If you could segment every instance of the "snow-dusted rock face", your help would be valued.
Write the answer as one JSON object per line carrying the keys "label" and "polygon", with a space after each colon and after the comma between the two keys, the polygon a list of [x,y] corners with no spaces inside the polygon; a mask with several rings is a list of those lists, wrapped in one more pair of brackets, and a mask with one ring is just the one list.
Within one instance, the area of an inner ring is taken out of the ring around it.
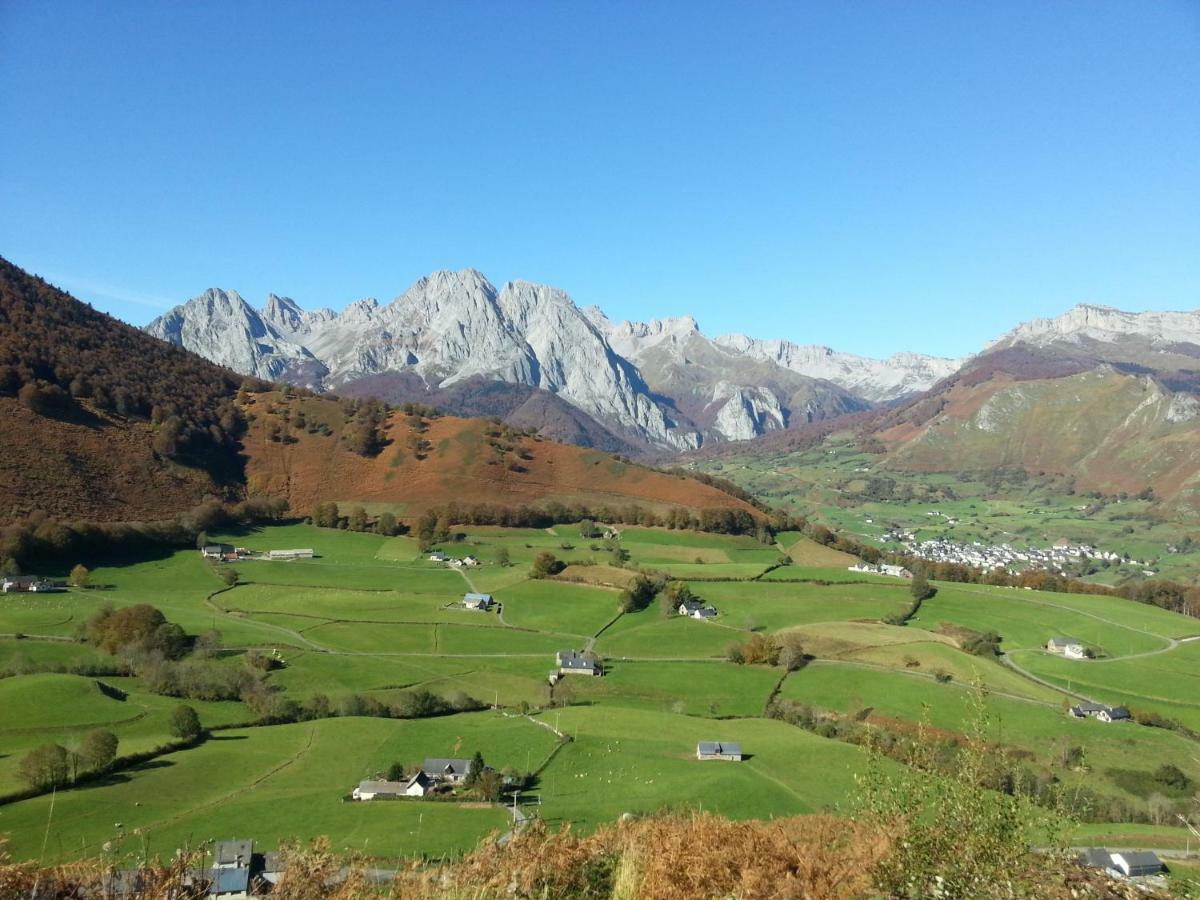
{"label": "snow-dusted rock face", "polygon": [[266,320],[236,292],[211,289],[151,322],[145,329],[148,333],[168,342],[185,348],[243,374],[273,380],[298,364],[315,362],[313,356],[302,346],[290,340],[275,326]]}
{"label": "snow-dusted rock face", "polygon": [[898,353],[882,360],[838,352],[820,345],[800,345],[782,340],[758,340],[742,334],[730,334],[716,338],[715,343],[727,349],[751,358],[773,362],[787,369],[810,377],[830,381],[872,402],[883,402],[926,390],[961,367],[963,361],[907,352]]}
{"label": "snow-dusted rock face", "polygon": [[1058,343],[1079,343],[1088,339],[1104,343],[1115,343],[1128,338],[1141,338],[1157,345],[1171,345],[1183,343],[1200,344],[1200,310],[1132,313],[1105,306],[1080,304],[1058,317],[1033,320],[1022,324],[990,344],[989,349],[1021,343],[1042,347]]}

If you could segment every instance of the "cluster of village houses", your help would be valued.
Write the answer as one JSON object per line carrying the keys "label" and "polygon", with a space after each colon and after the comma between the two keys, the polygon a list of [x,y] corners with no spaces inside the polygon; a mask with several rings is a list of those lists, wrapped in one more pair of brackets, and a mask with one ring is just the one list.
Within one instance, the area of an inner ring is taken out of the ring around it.
{"label": "cluster of village houses", "polygon": [[912,531],[896,529],[887,533],[881,539],[886,543],[901,543],[905,553],[928,561],[953,563],[987,570],[1003,569],[1012,574],[1029,569],[1041,569],[1061,573],[1069,563],[1085,560],[1092,560],[1122,563],[1142,568],[1146,575],[1156,574],[1142,561],[1124,558],[1112,551],[1102,551],[1090,544],[1073,544],[1065,540],[1060,540],[1048,548],[1025,547],[1018,548],[1008,544],[992,545],[977,541],[969,543],[958,542],[942,537],[918,541]]}
{"label": "cluster of village houses", "polygon": [[0,580],[0,593],[42,593],[63,592],[68,590],[63,583],[35,575],[9,575]]}

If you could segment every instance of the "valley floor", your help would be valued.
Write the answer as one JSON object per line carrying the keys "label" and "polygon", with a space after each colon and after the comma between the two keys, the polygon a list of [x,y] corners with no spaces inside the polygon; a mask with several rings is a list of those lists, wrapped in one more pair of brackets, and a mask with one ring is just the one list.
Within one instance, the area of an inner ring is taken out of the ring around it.
{"label": "valley floor", "polygon": [[[503,806],[444,801],[353,802],[350,790],[397,762],[410,771],[427,757],[482,757],[495,769],[533,775],[518,799],[524,814],[587,831],[628,813],[700,809],[739,819],[852,809],[859,777],[872,766],[858,729],[952,743],[979,726],[1016,776],[1088,797],[1089,815],[1079,841],[1179,848],[1189,840],[1172,817],[1188,803],[1189,789],[1155,780],[1162,766],[1175,766],[1192,790],[1200,778],[1200,654],[1200,621],[1114,598],[944,584],[905,625],[888,624],[912,604],[906,582],[846,572],[845,556],[790,533],[770,547],[750,538],[628,527],[616,543],[582,536],[579,526],[532,529],[462,528],[440,546],[452,559],[473,555],[480,565],[458,569],[428,559],[411,539],[291,524],[213,535],[209,539],[256,549],[313,548],[313,559],[211,563],[192,550],[128,560],[92,560],[92,589],[0,598],[0,794],[21,792],[21,759],[47,741],[75,748],[86,731],[104,727],[119,737],[121,757],[144,752],[149,758],[68,790],[0,803],[0,828],[14,857],[54,862],[107,853],[169,854],[216,839],[251,836],[262,850],[327,834],[335,847],[386,860],[412,855],[450,857],[513,825]],[[74,639],[80,624],[107,604],[150,603],[193,636],[218,631],[223,648],[208,664],[238,670],[253,650],[283,661],[264,677],[276,700],[344,714],[268,724],[258,706],[237,700],[187,699],[211,735],[191,748],[154,753],[172,739],[170,717],[180,700],[153,692],[145,676],[106,674],[118,661]],[[718,611],[711,622],[668,615],[658,599],[640,612],[620,612],[620,590],[637,567],[671,573]],[[797,670],[728,661],[729,644],[791,635],[810,659]],[[464,695],[487,707],[420,719],[361,715],[365,698],[381,707],[402,706],[421,690],[463,706]],[[1170,717],[1184,730],[1071,718],[1064,708],[1084,698]],[[567,676],[551,689],[547,678],[559,650],[591,651],[603,661],[603,677]],[[1064,660],[1041,649],[1050,636],[1070,634],[1103,651],[1096,661]],[[742,762],[697,760],[699,741],[738,742],[747,756]],[[963,650],[965,634],[999,633],[1003,657],[975,656]],[[530,579],[530,566],[540,552],[573,563],[556,578]],[[490,593],[497,604],[487,613],[461,608],[466,591]],[[772,711],[803,710],[801,728]]]}

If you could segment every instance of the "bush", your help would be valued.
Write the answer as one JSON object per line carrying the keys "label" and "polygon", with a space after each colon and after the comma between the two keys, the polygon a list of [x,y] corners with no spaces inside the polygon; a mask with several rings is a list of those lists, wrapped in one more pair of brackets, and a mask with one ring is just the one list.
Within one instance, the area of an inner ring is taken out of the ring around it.
{"label": "bush", "polygon": [[174,709],[170,721],[170,731],[174,736],[183,740],[192,740],[199,736],[202,732],[201,722],[195,709],[187,705],[181,704]]}
{"label": "bush", "polygon": [[530,571],[530,577],[534,579],[539,579],[557,574],[562,571],[565,567],[553,554],[547,551],[543,551],[536,556]]}
{"label": "bush", "polygon": [[115,654],[121,652],[158,653],[168,659],[178,658],[187,651],[187,639],[180,627],[168,622],[162,612],[149,604],[137,604],[115,610],[111,604],[107,604],[90,617],[83,627],[83,635],[88,642],[109,653]]}
{"label": "bush", "polygon": [[70,774],[70,761],[68,751],[57,743],[47,743],[35,748],[24,755],[18,765],[19,776],[33,789],[48,789],[67,785]]}
{"label": "bush", "polygon": [[102,729],[97,729],[88,732],[83,739],[78,755],[86,770],[97,772],[108,768],[116,758],[118,746],[118,739],[112,732]]}

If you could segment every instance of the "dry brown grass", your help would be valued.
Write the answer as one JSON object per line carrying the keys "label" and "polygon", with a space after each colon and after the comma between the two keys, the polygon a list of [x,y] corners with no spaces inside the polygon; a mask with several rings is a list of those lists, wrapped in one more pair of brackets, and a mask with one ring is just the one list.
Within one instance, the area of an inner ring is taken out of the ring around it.
{"label": "dry brown grass", "polygon": [[[710,815],[672,815],[620,822],[584,836],[535,824],[504,848],[488,842],[459,862],[431,869],[416,861],[390,881],[371,878],[369,859],[332,852],[326,839],[282,849],[285,873],[268,895],[275,900],[363,900],[370,898],[405,900],[659,900],[830,900],[883,897],[873,884],[872,871],[889,854],[890,838],[882,829],[828,816],[808,816],[766,821],[735,822]],[[203,896],[203,885],[190,885],[186,874],[199,861],[183,858],[165,866],[153,865],[138,871],[136,894],[115,892],[111,865],[97,860],[41,869],[36,864],[9,862],[0,840],[0,898],[49,900],[134,896],[141,900],[187,900]],[[1098,898],[1105,900],[1164,897],[1051,858],[1030,854],[1011,862],[1033,888],[1010,895],[1047,900]]]}
{"label": "dry brown grass", "polygon": [[566,830],[555,832],[534,825],[503,850],[485,846],[451,868],[426,874],[404,888],[402,895],[429,900],[436,898],[484,898],[508,896],[531,898],[659,898],[669,900],[732,896],[744,900],[859,897],[870,892],[870,871],[888,848],[880,833],[860,824],[824,816],[738,822],[708,815],[668,816],[622,822],[581,838]]}

